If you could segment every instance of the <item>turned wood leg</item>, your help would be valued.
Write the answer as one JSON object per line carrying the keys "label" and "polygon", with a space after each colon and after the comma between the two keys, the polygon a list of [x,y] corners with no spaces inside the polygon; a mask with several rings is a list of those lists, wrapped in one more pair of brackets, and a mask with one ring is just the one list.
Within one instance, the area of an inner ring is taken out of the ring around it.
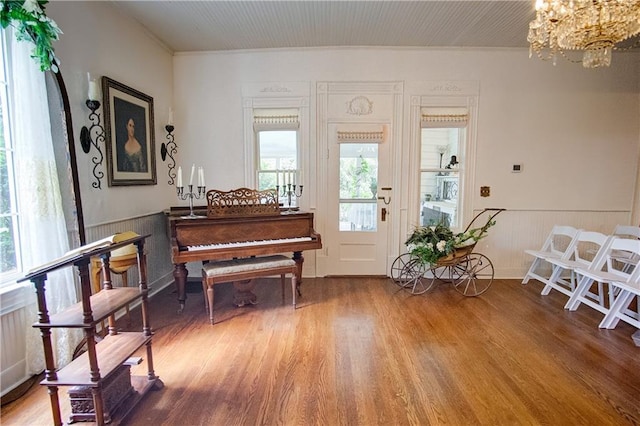
{"label": "turned wood leg", "polygon": [[54,386],[48,386],[48,392],[50,399],[50,403],[52,412],[53,420],[53,424],[57,426],[63,425],[62,421],[60,408],[59,403],[58,391],[58,387]]}
{"label": "turned wood leg", "polygon": [[294,309],[296,308],[296,294],[297,282],[297,278],[295,274],[292,274],[291,280],[292,296],[293,299],[292,302]]}
{"label": "turned wood leg", "polygon": [[173,275],[175,280],[176,289],[178,296],[179,308],[178,313],[182,313],[184,309],[185,305],[186,297],[186,291],[185,291],[188,272],[185,263],[175,264]]}
{"label": "turned wood leg", "polygon": [[293,253],[293,259],[296,263],[297,268],[296,277],[297,278],[296,283],[296,289],[299,296],[301,296],[300,285],[301,287],[302,281],[302,272],[303,268],[304,258],[301,251],[297,251]]}
{"label": "turned wood leg", "polygon": [[210,324],[213,325],[214,323],[213,309],[214,303],[214,291],[213,284],[207,286],[207,301],[209,312]]}

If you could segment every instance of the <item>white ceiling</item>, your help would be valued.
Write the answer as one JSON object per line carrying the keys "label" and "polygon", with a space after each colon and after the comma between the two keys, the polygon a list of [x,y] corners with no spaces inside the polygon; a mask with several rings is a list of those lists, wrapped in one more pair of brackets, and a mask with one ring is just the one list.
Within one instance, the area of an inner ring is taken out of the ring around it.
{"label": "white ceiling", "polygon": [[528,47],[526,38],[529,23],[534,17],[534,0],[483,1],[369,1],[365,0],[353,1],[176,1],[160,0],[133,1],[111,0],[122,12],[139,22],[155,37],[174,52],[234,50],[243,49],[337,46],[485,47]]}

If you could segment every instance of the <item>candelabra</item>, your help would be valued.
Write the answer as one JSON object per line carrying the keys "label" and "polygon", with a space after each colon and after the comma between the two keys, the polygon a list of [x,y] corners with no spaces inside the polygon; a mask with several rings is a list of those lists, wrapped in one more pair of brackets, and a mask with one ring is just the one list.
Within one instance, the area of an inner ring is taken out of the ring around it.
{"label": "candelabra", "polygon": [[[280,184],[276,186],[276,192],[278,193],[278,197],[286,197],[287,203],[287,210],[291,211],[292,210],[297,210],[299,207],[292,208],[291,206],[293,197],[300,198],[302,195],[303,189],[303,185],[288,184],[284,184],[281,188]],[[280,190],[282,187],[282,191]]]}
{"label": "candelabra", "polygon": [[168,156],[169,160],[168,167],[169,168],[168,173],[169,179],[168,184],[172,186],[175,182],[176,175],[175,170],[176,163],[174,157],[177,152],[177,145],[174,140],[173,130],[174,132],[174,126],[170,124],[165,125],[165,129],[168,133],[166,137],[168,141],[165,145],[164,141],[161,145],[161,157],[164,162]]}
{"label": "candelabra", "polygon": [[104,128],[101,124],[100,119],[100,115],[96,112],[100,107],[100,101],[90,99],[85,102],[87,106],[91,111],[88,117],[91,122],[91,126],[88,128],[84,125],[81,130],[80,137],[81,147],[85,153],[89,153],[92,145],[97,150],[97,154],[92,158],[93,168],[93,174],[96,180],[92,183],[92,187],[99,189],[101,189],[101,180],[104,176],[104,172],[98,169],[104,159],[104,155],[100,146],[105,140],[105,133]]}
{"label": "candelabra", "polygon": [[189,199],[189,204],[190,214],[187,216],[182,217],[191,219],[203,217],[194,214],[193,209],[193,199],[199,199],[205,197],[205,186],[197,186],[197,193],[193,193],[193,185],[189,184],[187,193],[184,192],[184,186],[177,186],[177,195],[180,200],[184,200]]}

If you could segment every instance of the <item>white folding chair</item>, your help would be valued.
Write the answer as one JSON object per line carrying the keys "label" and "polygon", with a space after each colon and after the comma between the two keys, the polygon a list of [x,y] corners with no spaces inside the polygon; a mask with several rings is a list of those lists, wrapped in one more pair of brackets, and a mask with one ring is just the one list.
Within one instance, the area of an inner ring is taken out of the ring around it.
{"label": "white folding chair", "polygon": [[[640,226],[624,225],[617,225],[614,230],[613,235],[621,238],[634,239],[640,239]],[[633,256],[629,257],[623,253],[616,253],[615,256],[616,260],[625,264],[625,268],[630,271],[637,265],[640,260],[639,256]]]}
{"label": "white folding chair", "polygon": [[[580,279],[575,272],[576,268],[589,269],[593,263],[598,264],[607,251],[609,244],[614,237],[597,232],[587,231],[581,231],[576,237],[571,254],[566,258],[547,258],[548,262],[552,265],[552,273],[548,280],[543,280],[545,286],[541,292],[542,295],[548,295],[552,289],[554,289],[570,297],[572,296]],[[584,295],[591,297],[601,305],[605,305],[605,295],[603,285],[598,283],[597,293],[593,293],[589,291]]]}
{"label": "white folding chair", "polygon": [[525,253],[535,257],[521,284],[526,284],[532,278],[536,279],[542,282],[546,281],[550,277],[541,275],[541,269],[546,266],[550,266],[548,259],[554,259],[567,258],[571,254],[577,235],[582,231],[573,227],[556,225],[552,229],[550,233],[542,246],[539,250],[525,250]]}
{"label": "white folding chair", "polygon": [[628,308],[633,299],[640,296],[640,268],[637,268],[626,281],[612,281],[611,284],[617,290],[617,295],[614,302],[609,311],[599,325],[600,328],[610,329],[615,328],[619,321],[622,320],[635,327],[640,329],[640,317],[638,313]]}
{"label": "white folding chair", "polygon": [[[616,253],[623,252],[629,255],[635,254],[640,255],[640,240],[633,240],[613,237],[603,256],[599,258],[597,262],[592,262],[592,267],[588,269],[576,268],[575,273],[581,276],[575,291],[565,306],[568,310],[575,311],[583,303],[605,314],[605,319],[609,317],[609,322],[618,315],[633,317],[638,315],[626,309],[634,296],[620,290],[611,303],[606,306],[591,300],[587,295],[593,282],[610,285],[610,295],[615,293],[612,289],[619,289],[621,285],[627,284],[638,277],[635,276],[640,274],[640,267],[633,274],[625,270],[624,265],[616,261],[615,257]],[[613,328],[605,326],[604,318],[600,325],[601,328]],[[611,316],[613,310],[617,311],[616,315]]]}

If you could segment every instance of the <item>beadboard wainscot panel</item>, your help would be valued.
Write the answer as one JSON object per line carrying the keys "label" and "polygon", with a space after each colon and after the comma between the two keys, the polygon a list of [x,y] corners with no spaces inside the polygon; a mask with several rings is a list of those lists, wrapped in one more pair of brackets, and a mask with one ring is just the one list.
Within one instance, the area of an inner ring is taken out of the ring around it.
{"label": "beadboard wainscot panel", "polygon": [[23,285],[2,294],[2,310],[0,318],[0,359],[2,360],[0,376],[1,392],[2,396],[28,379],[26,372],[26,337],[24,330],[35,322],[36,318],[30,317],[29,311],[25,305],[28,297],[28,292],[34,292],[30,285]]}
{"label": "beadboard wainscot panel", "polygon": [[[170,257],[170,245],[167,228],[167,217],[163,212],[94,225],[86,228],[86,242],[92,242],[119,232],[133,231],[141,235],[150,235],[145,241],[145,248],[147,263],[148,286],[152,295],[173,283],[173,267]],[[120,285],[120,277],[113,273],[112,278],[116,285]],[[136,267],[132,267],[129,275],[133,278],[137,276]],[[137,285],[131,278],[128,285]]]}
{"label": "beadboard wainscot panel", "polygon": [[[514,279],[522,279],[530,266],[533,259],[523,252],[527,249],[536,249],[540,248],[554,225],[567,225],[582,229],[610,234],[618,224],[630,224],[631,211],[549,211],[521,210],[508,210],[499,214],[496,218],[496,225],[489,229],[488,236],[478,242],[474,251],[486,255],[494,265],[495,278]],[[474,224],[481,226],[486,222],[481,216]],[[473,214],[477,214],[480,210],[476,210]]]}

